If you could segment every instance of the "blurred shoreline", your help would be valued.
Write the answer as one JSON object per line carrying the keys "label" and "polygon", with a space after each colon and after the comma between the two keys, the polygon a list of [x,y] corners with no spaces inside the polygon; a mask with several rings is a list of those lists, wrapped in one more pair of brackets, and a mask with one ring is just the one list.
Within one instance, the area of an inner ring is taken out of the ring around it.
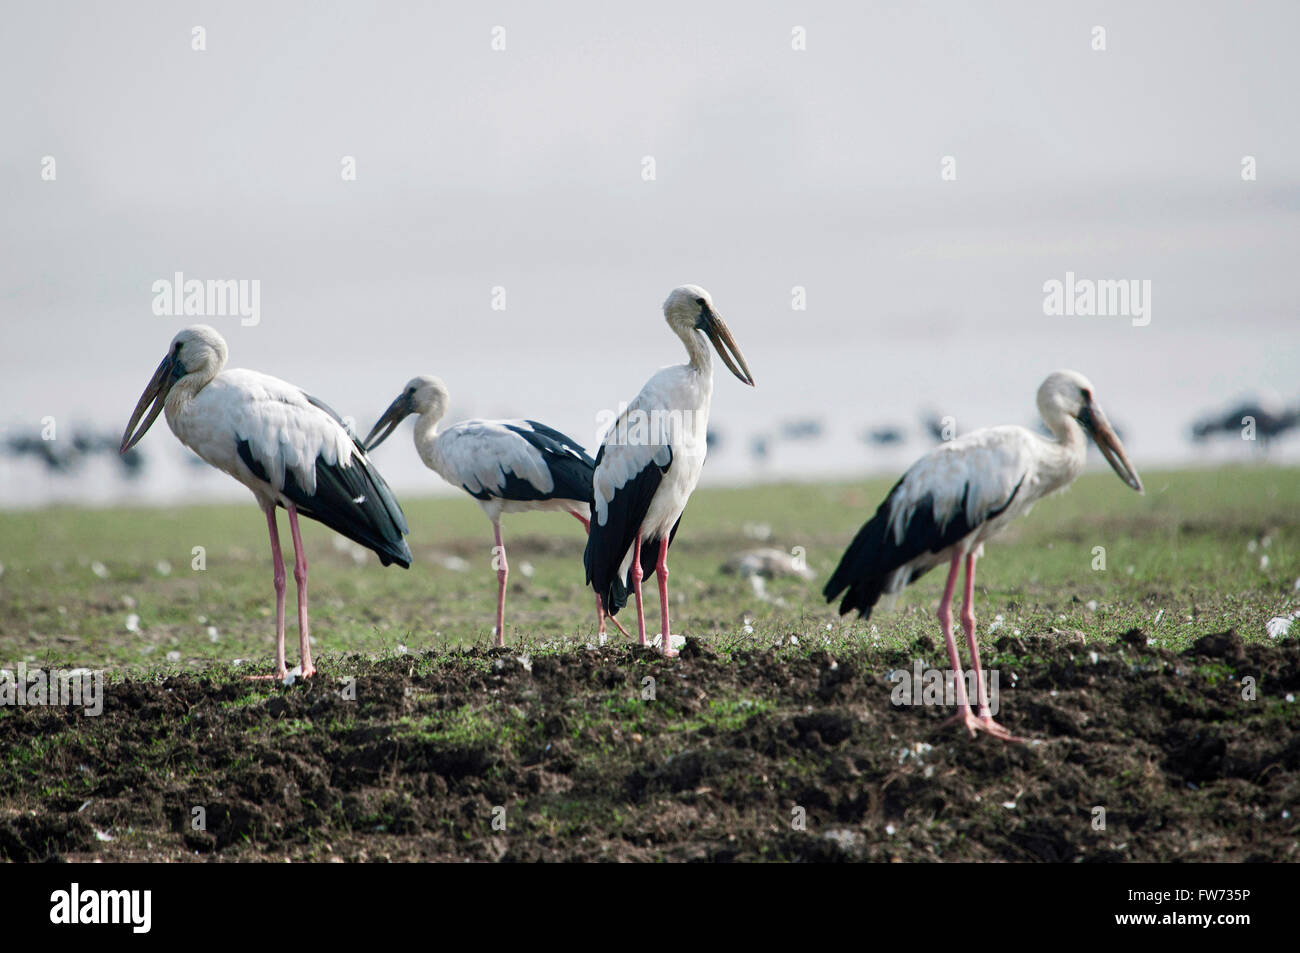
{"label": "blurred shoreline", "polygon": [[[0,514],[59,508],[79,508],[95,510],[122,508],[171,509],[189,506],[223,505],[235,502],[251,502],[251,493],[226,475],[212,469],[206,474],[181,462],[182,473],[188,480],[163,481],[143,479],[124,487],[87,494],[68,484],[93,482],[99,471],[108,469],[100,465],[74,479],[58,478],[59,487],[28,487],[29,497],[0,496]],[[911,461],[895,468],[882,466],[840,467],[809,472],[772,466],[751,468],[745,472],[729,472],[732,468],[707,467],[700,486],[715,489],[781,485],[814,486],[850,485],[861,481],[897,479]],[[1138,462],[1139,470],[1150,485],[1160,474],[1225,470],[1296,470],[1300,479],[1300,439],[1283,454],[1280,446],[1266,458],[1248,459],[1209,454],[1192,459]],[[469,498],[461,489],[448,485],[432,472],[424,471],[413,480],[403,471],[403,479],[390,478],[390,484],[401,501],[440,498]],[[1109,469],[1093,448],[1086,473],[1110,473]],[[14,466],[7,463],[0,466],[0,486],[6,486]]]}

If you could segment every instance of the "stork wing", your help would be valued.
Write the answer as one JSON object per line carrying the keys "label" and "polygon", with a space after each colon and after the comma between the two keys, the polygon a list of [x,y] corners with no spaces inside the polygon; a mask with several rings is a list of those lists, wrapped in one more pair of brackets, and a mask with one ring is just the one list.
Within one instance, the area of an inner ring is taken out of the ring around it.
{"label": "stork wing", "polygon": [[1017,497],[1032,469],[1032,458],[1025,438],[1031,436],[1017,428],[996,428],[976,432],[935,449],[911,466],[850,544],[822,593],[829,602],[847,589],[839,609],[842,615],[856,608],[867,619],[882,594],[897,591],[932,568],[933,563],[912,563],[928,554],[936,554],[964,539],[987,521],[1001,514]]}
{"label": "stork wing", "polygon": [[901,545],[918,519],[933,522],[940,533],[960,539],[1005,509],[1032,468],[1033,460],[1028,441],[1035,438],[1022,428],[1000,427],[974,432],[958,440],[948,442],[925,455],[908,470],[897,486],[889,526],[895,545]]}
{"label": "stork wing", "polygon": [[[230,371],[217,378],[223,383],[209,396],[221,410],[221,421],[233,431],[235,453],[252,475],[268,484],[282,506],[287,499],[303,515],[314,519],[377,553],[384,565],[395,563],[408,567],[412,557],[404,538],[408,528],[399,504],[357,440],[338,415],[323,402],[278,379],[248,371]],[[199,397],[214,387],[210,384]]]}
{"label": "stork wing", "polygon": [[[665,443],[634,442],[624,439],[628,435],[627,416],[638,407],[635,401],[613,426],[602,444],[595,462],[593,514],[584,559],[587,581],[601,597],[606,610],[613,614],[626,603],[626,585],[619,577],[619,570],[649,510],[651,502],[664,476],[672,465],[672,449]],[[643,551],[643,567],[647,553]]]}
{"label": "stork wing", "polygon": [[470,420],[448,429],[439,440],[437,452],[441,475],[480,500],[499,499],[525,501],[559,499],[592,502],[592,476],[595,463],[575,441],[556,430],[532,420],[502,421]]}

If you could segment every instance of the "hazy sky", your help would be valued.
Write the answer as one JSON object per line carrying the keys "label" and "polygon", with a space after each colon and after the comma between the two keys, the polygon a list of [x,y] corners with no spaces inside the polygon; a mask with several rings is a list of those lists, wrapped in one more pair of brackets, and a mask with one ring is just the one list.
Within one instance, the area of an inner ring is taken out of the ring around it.
{"label": "hazy sky", "polygon": [[[0,42],[0,322],[0,424],[7,433],[36,428],[43,415],[120,430],[174,331],[196,319],[154,315],[152,282],[172,275],[261,281],[261,324],[208,318],[229,340],[232,366],[250,366],[294,381],[368,427],[411,375],[434,372],[448,381],[455,415],[526,415],[547,421],[594,447],[596,412],[630,398],[657,366],[682,359],[658,309],[672,286],[691,281],[708,287],[743,348],[759,387],[718,379],[713,421],[733,438],[706,470],[717,480],[746,474],[746,440],[788,417],[824,416],[828,441],[777,452],[772,473],[895,469],[922,450],[921,443],[885,455],[856,441],[867,424],[914,425],[922,406],[956,416],[962,427],[1033,420],[1033,391],[1046,372],[1065,365],[1088,373],[1112,416],[1126,426],[1138,464],[1186,457],[1189,419],[1249,389],[1299,397],[1296,263],[1300,249],[1300,127],[1295,108],[1300,5],[1293,3],[485,4],[92,3],[10,4]],[[1044,315],[1042,284],[1065,276],[1151,281],[1151,321]],[[402,432],[381,451],[380,466],[398,487],[432,486]],[[0,459],[0,503],[41,499],[43,471]],[[143,448],[179,458],[162,422]],[[793,286],[807,288],[807,311],[791,310]],[[956,181],[940,179],[942,157],[955,157]],[[356,181],[341,178],[342,157],[356,157]],[[1256,157],[1257,181],[1242,181],[1245,155]],[[506,288],[506,311],[491,310],[493,287]],[[57,179],[41,179],[44,156],[55,157]],[[194,26],[205,28],[206,50],[192,50]],[[791,49],[794,27],[806,30],[806,50]],[[655,181],[643,180],[643,157],[655,158]],[[1093,50],[1095,26],[1105,27],[1105,51]],[[491,49],[499,25],[507,48]]]}

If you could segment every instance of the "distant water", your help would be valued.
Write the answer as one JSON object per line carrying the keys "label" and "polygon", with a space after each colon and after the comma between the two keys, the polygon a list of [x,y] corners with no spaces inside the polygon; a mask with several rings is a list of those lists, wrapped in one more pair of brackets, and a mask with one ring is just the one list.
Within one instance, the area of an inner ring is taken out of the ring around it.
{"label": "distant water", "polygon": [[[258,324],[210,316],[230,344],[231,366],[261,369],[298,384],[368,427],[411,375],[438,373],[451,387],[452,416],[534,416],[595,447],[597,414],[631,398],[654,369],[682,356],[658,309],[672,287],[690,281],[707,287],[742,347],[759,385],[752,391],[720,373],[712,421],[726,440],[704,470],[708,483],[898,472],[928,447],[917,415],[955,416],[958,430],[1035,420],[1034,391],[1047,372],[1066,366],[1088,374],[1140,470],[1250,457],[1240,440],[1195,447],[1186,438],[1192,420],[1250,391],[1299,399],[1300,128],[1294,111],[1296,3],[1225,16],[1210,4],[1127,4],[1109,53],[1090,49],[1089,21],[1055,4],[954,4],[830,5],[810,24],[807,50],[790,49],[790,22],[762,5],[669,3],[564,17],[524,4],[510,14],[510,51],[489,52],[482,14],[466,5],[411,5],[396,16],[303,18],[294,4],[228,5],[206,12],[213,49],[196,55],[171,19],[125,5],[81,30],[58,4],[11,4],[0,86],[20,89],[39,76],[40,93],[8,111],[0,149],[0,438],[54,416],[65,435],[80,423],[118,434],[171,336],[190,320],[155,313],[153,282],[174,277],[259,281]],[[140,483],[124,484],[106,459],[67,479],[0,455],[0,506],[238,498],[246,493],[225,476],[189,467],[161,421],[142,443],[152,462]],[[1043,289],[1066,278],[1150,283],[1142,319],[1049,316]],[[412,453],[408,425],[375,454],[381,470],[402,493],[440,490]],[[802,417],[824,422],[822,441],[773,444],[767,461],[751,459],[750,441]],[[883,449],[860,442],[866,427],[900,427],[908,442]],[[1291,438],[1273,458],[1300,459],[1300,438]],[[45,155],[57,156],[57,179],[36,174]],[[356,180],[342,179],[339,157],[357,158]]]}
{"label": "distant water", "polygon": [[[655,368],[684,359],[659,310],[664,294],[676,281],[705,281],[743,350],[758,385],[751,390],[717,364],[711,423],[723,440],[704,468],[708,484],[898,473],[931,446],[920,416],[954,417],[958,433],[996,424],[1036,425],[1035,393],[1046,373],[1065,366],[1087,374],[1139,470],[1252,459],[1261,447],[1226,438],[1195,445],[1188,439],[1192,421],[1253,393],[1289,404],[1300,398],[1300,309],[1289,276],[1296,243],[1292,214],[1242,214],[1250,225],[1229,221],[1224,233],[1249,236],[1236,243],[1212,230],[1186,231],[1177,219],[1141,229],[1093,223],[1078,241],[1076,226],[1047,215],[1009,223],[976,217],[965,230],[889,222],[861,229],[871,211],[859,204],[851,221],[806,247],[761,217],[729,224],[728,234],[783,236],[780,262],[728,247],[691,265],[657,259],[646,267],[626,248],[603,270],[582,267],[596,251],[526,243],[506,312],[488,309],[492,274],[467,260],[462,274],[399,261],[412,277],[399,282],[352,276],[324,289],[311,281],[268,278],[260,326],[244,328],[232,318],[212,319],[230,343],[230,365],[274,373],[320,397],[366,432],[410,376],[432,372],[446,379],[451,395],[450,421],[472,417],[528,417],[548,422],[595,451],[600,417],[632,398]],[[146,282],[122,286],[95,321],[72,295],[33,285],[8,304],[42,316],[41,322],[5,318],[0,363],[0,435],[34,431],[48,414],[68,437],[80,425],[118,434],[174,331],[190,321],[149,315]],[[109,460],[97,460],[72,477],[49,477],[40,464],[0,458],[0,507],[36,506],[54,502],[163,502],[239,498],[246,492],[224,475],[189,466],[162,418],[141,444],[150,461],[142,480],[125,483]],[[1154,289],[1150,323],[1143,327],[1124,317],[1058,317],[1044,314],[1042,284],[1069,271],[1098,276],[1150,275]],[[402,494],[446,491],[416,459],[407,422],[374,456],[381,471]],[[819,421],[824,433],[818,440],[782,441],[777,435],[784,423]],[[886,427],[902,431],[904,443],[880,448],[862,442],[863,431]],[[1271,460],[1300,461],[1300,433],[1273,446]],[[807,285],[807,310],[792,308],[791,288]],[[756,461],[750,445],[766,435],[770,453]],[[395,267],[377,251],[373,268]]]}
{"label": "distant water", "polygon": [[[759,386],[751,391],[728,376],[717,377],[711,426],[720,439],[709,455],[702,481],[707,485],[737,485],[763,481],[845,479],[869,475],[896,475],[935,444],[922,425],[923,412],[955,416],[959,432],[1000,423],[1035,425],[1034,382],[1026,371],[1004,386],[991,384],[950,399],[961,411],[953,412],[937,399],[924,404],[916,400],[927,384],[902,364],[885,362],[866,379],[846,352],[805,356],[818,364],[818,373],[806,376],[801,392],[782,390],[780,377],[765,370],[749,350]],[[248,492],[228,477],[204,465],[197,467],[160,418],[140,446],[148,459],[139,479],[124,480],[122,468],[108,454],[88,458],[74,473],[50,475],[42,462],[0,455],[0,508],[26,508],[56,503],[111,504],[161,504],[248,499]],[[1137,391],[1141,399],[1108,401],[1100,383],[1099,394],[1140,471],[1265,459],[1274,462],[1300,462],[1300,433],[1274,443],[1265,458],[1260,445],[1225,437],[1193,444],[1187,435],[1196,410],[1208,405],[1193,383],[1182,389],[1149,386],[1104,368],[1091,370],[1095,382],[1107,380],[1111,392]],[[563,412],[569,396],[520,385],[515,399],[472,403],[454,398],[450,420],[473,416],[536,417],[567,432],[596,452],[595,417]],[[372,457],[399,496],[456,493],[420,463],[412,445],[410,421],[405,423]],[[375,395],[361,408],[352,408],[364,433],[402,384],[372,373],[370,381],[349,380],[354,388]],[[120,430],[137,395],[124,393],[116,412],[70,422]],[[782,439],[782,425],[810,420],[820,423],[821,435],[806,439]],[[902,442],[881,447],[863,441],[864,433],[886,427],[901,431]],[[555,372],[558,380],[578,380],[581,367]],[[953,382],[941,382],[935,391],[956,394]],[[767,454],[760,459],[752,450],[757,443],[766,444]],[[1106,468],[1094,448],[1089,465]],[[345,416],[351,409],[326,396]]]}

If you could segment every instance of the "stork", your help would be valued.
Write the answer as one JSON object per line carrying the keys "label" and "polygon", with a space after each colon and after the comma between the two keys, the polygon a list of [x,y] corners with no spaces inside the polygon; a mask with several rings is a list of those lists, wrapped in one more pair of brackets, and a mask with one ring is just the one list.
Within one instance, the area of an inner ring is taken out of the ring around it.
{"label": "stork", "polygon": [[[912,465],[852,541],[823,591],[828,602],[844,594],[839,609],[841,616],[856,608],[865,620],[882,596],[892,596],[934,567],[946,563],[950,568],[937,614],[955,681],[955,700],[960,712],[945,724],[958,724],[974,735],[981,730],[1007,741],[1020,741],[992,718],[980,667],[973,602],[975,562],[983,553],[983,544],[1044,497],[1065,490],[1079,475],[1085,464],[1087,437],[1091,437],[1122,481],[1142,494],[1143,484],[1095,397],[1092,384],[1078,372],[1063,370],[1050,374],[1037,391],[1037,407],[1054,440],[1014,425],[977,430],[939,446]],[[978,713],[971,715],[952,627],[951,607],[958,571],[965,562],[965,589],[961,618],[974,668]]]}
{"label": "stork", "polygon": [[707,449],[708,417],[714,381],[709,341],[733,375],[751,387],[755,382],[730,331],[714,308],[709,292],[693,284],[674,288],[663,306],[665,320],[685,345],[689,362],[666,367],[656,372],[610,427],[597,454],[594,481],[594,514],[584,558],[586,576],[611,616],[626,604],[628,588],[635,592],[640,645],[647,645],[642,593],[643,576],[653,570],[658,577],[661,617],[660,652],[672,656],[667,589],[667,553],[688,500],[698,482]]}
{"label": "stork", "polygon": [[276,604],[276,641],[275,678],[285,679],[285,573],[276,518],[277,506],[287,510],[295,552],[301,675],[310,678],[315,672],[310,650],[307,593],[307,563],[299,529],[298,514],[316,520],[376,553],[382,564],[409,567],[412,555],[403,537],[408,532],[403,513],[384,480],[370,464],[363,447],[330,407],[287,382],[252,370],[224,369],[228,352],[226,343],[214,328],[198,324],[178,332],[139,401],[123,434],[120,450],[123,454],[140,441],[162,410],[174,435],[206,462],[249,487],[265,514],[270,536]]}
{"label": "stork", "polygon": [[[504,605],[509,568],[500,526],[502,513],[540,510],[568,512],[589,528],[592,499],[592,477],[595,463],[578,443],[556,430],[532,420],[467,420],[437,431],[448,405],[448,391],[441,378],[421,376],[411,379],[369,433],[364,443],[369,452],[383,442],[408,415],[417,415],[414,431],[415,447],[425,465],[474,497],[491,521],[495,536],[494,563],[498,578],[498,597],[495,632],[497,646],[504,646]],[[605,633],[605,612],[597,596],[598,633]]]}

